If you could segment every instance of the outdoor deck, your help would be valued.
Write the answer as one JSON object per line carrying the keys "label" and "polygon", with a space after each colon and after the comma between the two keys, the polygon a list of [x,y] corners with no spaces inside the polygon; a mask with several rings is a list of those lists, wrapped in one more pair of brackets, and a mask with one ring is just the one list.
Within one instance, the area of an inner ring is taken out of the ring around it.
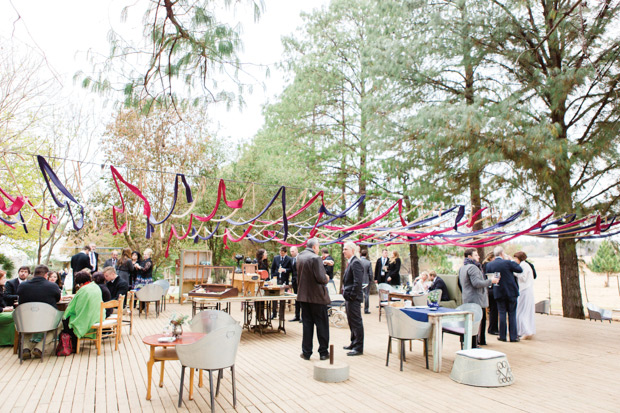
{"label": "outdoor deck", "polygon": [[[459,339],[446,334],[444,345],[444,367],[440,374],[425,369],[421,342],[414,343],[413,353],[408,351],[404,371],[400,373],[397,352],[391,357],[390,366],[386,368],[387,328],[384,317],[379,324],[377,309],[373,306],[371,315],[364,315],[365,353],[362,357],[347,357],[341,346],[349,344],[349,329],[330,329],[336,360],[346,360],[350,365],[350,379],[344,383],[327,384],[314,381],[312,377],[313,362],[319,359],[314,353],[312,362],[300,359],[301,323],[286,323],[287,333],[260,335],[244,331],[237,358],[237,411],[265,412],[269,411],[288,412],[443,411],[618,411],[620,396],[614,378],[620,377],[620,358],[618,354],[620,324],[566,319],[555,316],[536,315],[538,333],[534,340],[503,344],[490,335],[488,348],[506,352],[516,380],[513,386],[501,388],[476,388],[458,384],[448,378]],[[86,343],[82,354],[65,357],[48,356],[43,363],[33,359],[20,364],[10,348],[0,348],[0,412],[50,412],[209,411],[208,378],[203,389],[196,388],[191,402],[185,390],[182,408],[177,409],[180,363],[167,362],[163,389],[157,386],[159,375],[158,363],[154,368],[152,401],[146,401],[146,366],[149,350],[140,337],[161,332],[171,312],[191,313],[191,305],[170,305],[156,320],[152,312],[148,320],[135,318],[133,336],[126,329],[118,352],[107,342],[103,354],[97,358],[94,343]],[[233,411],[230,375],[227,371],[217,401],[216,411]],[[242,320],[239,306],[234,305],[233,317]],[[371,296],[375,305],[378,296]],[[293,318],[289,311],[286,319]]]}

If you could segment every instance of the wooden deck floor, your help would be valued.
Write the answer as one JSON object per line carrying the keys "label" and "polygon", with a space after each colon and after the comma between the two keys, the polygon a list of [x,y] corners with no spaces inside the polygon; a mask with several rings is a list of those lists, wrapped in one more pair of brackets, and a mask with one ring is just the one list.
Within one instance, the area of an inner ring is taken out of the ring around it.
{"label": "wooden deck floor", "polygon": [[[619,411],[620,397],[616,384],[620,374],[619,340],[620,324],[606,324],[541,315],[536,316],[538,334],[534,340],[517,343],[501,343],[491,336],[487,348],[506,352],[516,380],[513,386],[492,389],[469,387],[454,382],[448,377],[459,341],[455,336],[446,336],[444,346],[444,365],[441,374],[425,370],[421,342],[414,343],[413,352],[408,352],[404,370],[400,373],[396,352],[389,367],[385,366],[387,343],[387,327],[384,319],[379,324],[377,311],[374,307],[372,314],[364,316],[366,345],[364,356],[348,358],[341,346],[349,344],[349,329],[330,329],[336,359],[350,363],[350,379],[344,383],[328,384],[313,381],[313,362],[300,359],[301,323],[287,323],[287,334],[269,334],[262,336],[244,331],[237,358],[237,412],[288,412],[447,411],[591,411]],[[93,343],[86,343],[82,354],[68,357],[47,357],[42,364],[37,360],[27,360],[21,366],[10,348],[0,348],[0,412],[50,412],[209,411],[208,386],[195,391],[195,399],[190,401],[185,390],[182,408],[177,408],[180,366],[178,362],[167,363],[163,389],[154,385],[152,401],[146,401],[146,365],[149,348],[141,342],[141,337],[161,332],[171,312],[191,313],[191,305],[170,305],[158,318],[136,319],[132,336],[125,333],[119,351],[115,352],[109,342],[104,345],[104,354],[97,357]],[[216,400],[216,411],[233,411],[230,375],[226,374],[220,394]],[[159,370],[156,364],[153,375],[154,383],[159,381]],[[232,316],[243,319],[236,304]],[[319,360],[315,352],[313,360]]]}

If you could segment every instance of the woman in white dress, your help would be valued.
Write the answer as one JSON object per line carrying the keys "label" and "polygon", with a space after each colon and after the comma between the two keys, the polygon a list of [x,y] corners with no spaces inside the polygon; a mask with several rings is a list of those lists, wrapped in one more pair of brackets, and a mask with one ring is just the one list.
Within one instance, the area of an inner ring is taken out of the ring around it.
{"label": "woman in white dress", "polygon": [[423,294],[427,292],[430,284],[428,271],[427,273],[426,271],[420,274],[420,276],[415,279],[412,291],[412,293],[417,294]]}
{"label": "woman in white dress", "polygon": [[535,303],[533,287],[534,283],[533,271],[530,265],[526,262],[527,256],[524,252],[520,251],[514,254],[515,261],[521,266],[524,272],[515,274],[518,280],[519,290],[519,295],[517,305],[517,331],[521,339],[531,339],[536,332],[535,325]]}

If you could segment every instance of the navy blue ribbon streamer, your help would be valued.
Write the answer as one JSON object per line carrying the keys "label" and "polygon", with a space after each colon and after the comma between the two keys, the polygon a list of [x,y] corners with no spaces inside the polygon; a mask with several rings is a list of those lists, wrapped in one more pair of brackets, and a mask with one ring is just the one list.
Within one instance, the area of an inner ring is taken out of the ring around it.
{"label": "navy blue ribbon streamer", "polygon": [[154,230],[154,225],[159,225],[165,222],[172,214],[175,208],[178,197],[179,185],[179,178],[181,179],[183,184],[185,188],[186,199],[188,203],[193,202],[193,199],[191,189],[186,179],[184,174],[176,174],[175,179],[173,197],[171,208],[167,214],[162,220],[158,221],[151,215],[147,220],[146,225],[146,239],[150,239]]}

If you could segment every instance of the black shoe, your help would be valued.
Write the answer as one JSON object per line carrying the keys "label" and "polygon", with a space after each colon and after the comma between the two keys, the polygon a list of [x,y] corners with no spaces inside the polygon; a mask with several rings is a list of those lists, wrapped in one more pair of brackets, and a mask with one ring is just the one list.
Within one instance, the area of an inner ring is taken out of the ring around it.
{"label": "black shoe", "polygon": [[306,355],[302,353],[301,352],[300,357],[305,360],[310,360],[310,356],[306,356]]}
{"label": "black shoe", "polygon": [[365,311],[364,314],[371,314],[371,312],[369,311]]}
{"label": "black shoe", "polygon": [[320,357],[320,360],[328,360],[330,356],[329,355],[329,354],[325,355],[321,355]]}
{"label": "black shoe", "polygon": [[30,349],[26,348],[25,347],[22,351],[22,360],[26,360],[31,358],[31,353]]}
{"label": "black shoe", "polygon": [[361,351],[353,350],[349,352],[348,351],[347,356],[354,356],[363,355],[363,352]]}
{"label": "black shoe", "polygon": [[482,343],[478,343],[478,346],[485,346],[488,344],[485,342],[480,342]]}
{"label": "black shoe", "polygon": [[514,340],[510,340],[510,342],[518,342],[521,340],[518,338]]}
{"label": "black shoe", "polygon": [[499,337],[498,338],[497,337],[498,341],[507,342],[507,340],[505,339],[503,339]]}
{"label": "black shoe", "polygon": [[289,322],[302,321],[298,318],[292,318],[294,319],[289,320]]}
{"label": "black shoe", "polygon": [[493,335],[499,335],[499,332],[494,332],[488,331],[488,334]]}
{"label": "black shoe", "polygon": [[301,319],[300,318],[299,323],[302,323],[304,321]]}
{"label": "black shoe", "polygon": [[353,350],[353,346],[351,345],[347,346],[344,346],[343,349],[346,350]]}

